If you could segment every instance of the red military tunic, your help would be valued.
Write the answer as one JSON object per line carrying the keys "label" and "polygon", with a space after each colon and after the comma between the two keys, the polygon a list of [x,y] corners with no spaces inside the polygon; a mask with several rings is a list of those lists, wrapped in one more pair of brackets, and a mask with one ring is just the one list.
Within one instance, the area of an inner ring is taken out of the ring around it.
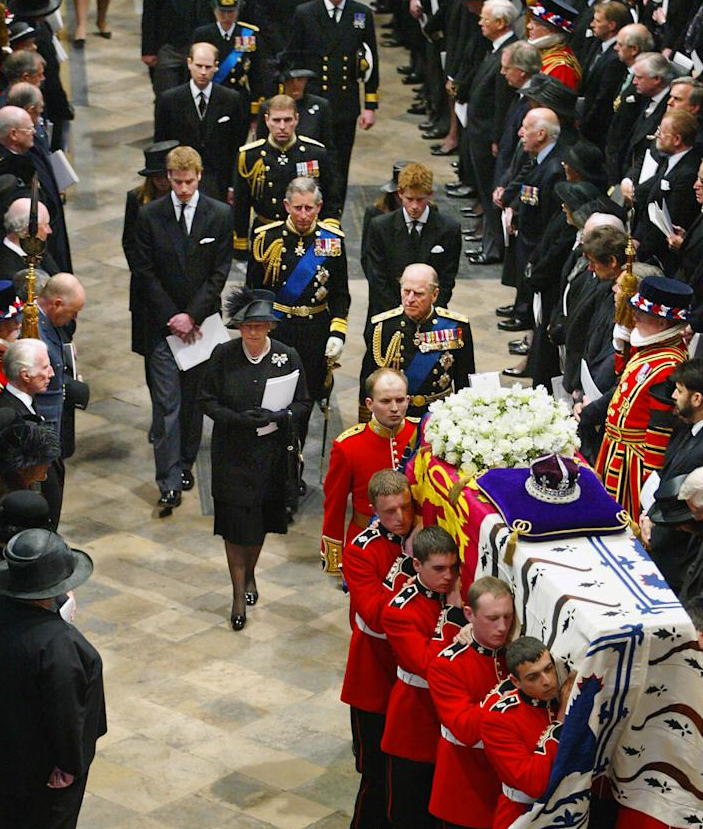
{"label": "red military tunic", "polygon": [[493,702],[485,713],[481,727],[481,734],[486,755],[493,766],[502,785],[502,790],[497,803],[492,829],[506,829],[521,815],[528,811],[532,803],[544,794],[547,788],[550,774],[558,746],[561,723],[554,718],[558,709],[556,701],[547,703],[528,697],[514,687],[503,693],[498,700]]}
{"label": "red military tunic", "polygon": [[428,589],[415,576],[385,607],[382,614],[382,623],[398,663],[398,677],[391,692],[386,715],[386,724],[381,746],[385,753],[417,762],[434,763],[440,726],[429,691],[427,680],[427,670],[434,657],[450,643],[465,621],[462,609],[450,607],[443,608],[444,596]]}
{"label": "red military tunic", "polygon": [[582,70],[578,60],[569,46],[562,44],[540,50],[542,57],[542,65],[541,72],[559,80],[577,93],[581,79]]}
{"label": "red military tunic", "polygon": [[[413,445],[417,427],[417,419],[406,419],[393,430],[388,429],[373,418],[368,424],[360,423],[341,433],[332,444],[329,467],[324,484],[324,507],[321,548],[321,555],[329,573],[337,572],[342,559],[343,539],[347,545],[365,529],[372,514],[368,496],[368,483],[373,474],[382,469],[399,467],[408,445]],[[345,536],[344,531],[347,504],[350,491],[352,495],[353,515]]]}
{"label": "red military tunic", "polygon": [[491,690],[508,676],[503,649],[495,650],[483,647],[473,640],[471,644],[455,643],[443,650],[429,666],[428,679],[431,694],[441,725],[441,737],[438,743],[430,809],[431,814],[445,821],[462,826],[491,827],[497,801],[501,791],[501,784],[492,766],[487,759],[481,742],[480,729],[485,710],[482,703]]}
{"label": "red military tunic", "polygon": [[389,600],[414,574],[411,557],[404,555],[403,539],[379,526],[362,531],[346,548],[344,555],[344,570],[350,597],[350,621],[352,632],[341,698],[344,703],[368,712],[384,714],[386,710],[390,693],[396,679],[396,661],[383,629],[381,617],[383,609]]}
{"label": "red military tunic", "polygon": [[669,412],[671,408],[655,400],[650,393],[651,386],[664,381],[687,356],[687,351],[679,333],[665,341],[640,348],[632,353],[609,404],[603,440],[596,462],[596,471],[601,478],[607,491],[623,506],[634,520],[638,520],[640,509],[640,489],[651,472],[661,468],[673,425]]}

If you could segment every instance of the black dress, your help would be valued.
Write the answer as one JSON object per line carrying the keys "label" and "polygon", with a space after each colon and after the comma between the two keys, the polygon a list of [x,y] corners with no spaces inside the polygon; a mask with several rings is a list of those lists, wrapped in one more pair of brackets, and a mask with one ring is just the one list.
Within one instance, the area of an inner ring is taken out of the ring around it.
{"label": "black dress", "polygon": [[270,350],[261,362],[254,364],[246,357],[241,340],[234,340],[216,347],[207,365],[199,399],[204,412],[214,420],[212,443],[212,490],[215,508],[214,532],[233,544],[259,546],[267,532],[287,533],[287,518],[285,500],[286,430],[280,427],[270,434],[259,436],[255,428],[242,423],[241,414],[261,405],[267,379],[301,372],[290,408],[295,426],[304,419],[311,407],[302,364],[296,350],[272,339]]}

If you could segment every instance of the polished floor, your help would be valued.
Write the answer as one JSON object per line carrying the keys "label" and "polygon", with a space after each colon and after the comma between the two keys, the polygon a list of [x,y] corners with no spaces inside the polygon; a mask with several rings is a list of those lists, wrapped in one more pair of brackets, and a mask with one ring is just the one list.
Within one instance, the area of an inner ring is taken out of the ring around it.
{"label": "polished floor", "polygon": [[[306,456],[309,495],[288,536],[269,536],[262,554],[258,582],[261,599],[240,634],[229,630],[230,590],[221,541],[212,536],[211,517],[204,516],[198,489],[189,492],[171,518],[158,520],[154,507],[157,496],[147,435],[150,412],[141,359],[129,351],[128,274],[120,245],[125,192],[135,185],[152,128],[152,98],[146,71],[139,59],[139,12],[128,0],[113,0],[109,18],[115,35],[109,42],[90,34],[84,53],[71,48],[67,72],[77,112],[72,141],[73,160],[82,181],[69,193],[67,213],[77,273],[89,293],[76,338],[81,371],[93,389],[89,410],[78,414],[78,453],[69,461],[62,532],[71,543],[88,551],[95,560],[95,576],[79,590],[77,624],[100,650],[105,664],[109,733],[100,741],[79,825],[83,829],[339,829],[348,825],[357,782],[351,757],[347,709],[338,700],[348,638],[347,600],[335,580],[321,574],[318,565],[321,501],[318,482],[321,418],[316,412]],[[382,105],[377,126],[357,139],[352,170],[352,196],[345,215],[351,251],[356,248],[364,198],[389,177],[394,159],[431,160],[407,109],[410,96],[394,69],[405,57],[400,49],[381,52]],[[498,370],[509,363],[506,335],[496,333],[493,308],[510,300],[512,292],[500,286],[497,268],[467,269],[463,266],[453,305],[472,318],[479,371]],[[361,322],[365,313],[365,282],[352,279],[353,300],[349,341],[337,376],[331,434],[355,422]],[[448,159],[431,159],[439,186],[452,178]]]}

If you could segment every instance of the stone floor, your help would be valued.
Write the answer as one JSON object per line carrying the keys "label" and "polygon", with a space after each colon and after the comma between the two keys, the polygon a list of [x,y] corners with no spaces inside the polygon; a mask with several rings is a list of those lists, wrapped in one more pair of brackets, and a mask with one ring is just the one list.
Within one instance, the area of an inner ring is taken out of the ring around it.
{"label": "stone floor", "polygon": [[[338,700],[348,637],[347,600],[335,580],[321,574],[318,566],[321,502],[318,480],[321,416],[316,412],[306,453],[309,494],[288,536],[269,536],[260,561],[258,582],[261,598],[242,633],[229,630],[230,589],[221,541],[212,536],[211,518],[204,516],[196,489],[170,519],[158,520],[154,508],[157,492],[148,440],[149,408],[141,360],[129,351],[128,274],[120,245],[125,191],[136,185],[152,126],[152,97],[145,69],[139,60],[139,12],[129,0],[113,0],[109,14],[114,34],[110,42],[90,35],[84,53],[70,49],[69,81],[77,112],[73,133],[72,153],[81,181],[69,195],[67,212],[77,274],[88,290],[88,303],[80,318],[77,339],[80,368],[93,389],[89,411],[78,413],[78,452],[69,462],[62,532],[70,542],[90,552],[95,561],[95,576],[79,590],[78,625],[101,651],[105,665],[109,728],[93,764],[80,823],[81,829],[340,829],[348,824],[357,782],[351,757],[347,709]],[[365,197],[388,178],[394,159],[405,158],[431,163],[439,186],[452,178],[448,159],[433,159],[406,111],[410,96],[394,69],[405,57],[400,49],[381,51],[382,105],[377,126],[357,138],[351,177],[352,193],[345,220],[352,252],[355,248]],[[463,264],[453,306],[471,316],[479,370],[497,370],[510,363],[505,346],[509,336],[496,333],[493,307],[510,301],[511,291],[500,286],[498,268],[468,269]],[[336,381],[330,430],[332,435],[355,421],[361,323],[365,314],[365,284],[353,262],[351,334]]]}

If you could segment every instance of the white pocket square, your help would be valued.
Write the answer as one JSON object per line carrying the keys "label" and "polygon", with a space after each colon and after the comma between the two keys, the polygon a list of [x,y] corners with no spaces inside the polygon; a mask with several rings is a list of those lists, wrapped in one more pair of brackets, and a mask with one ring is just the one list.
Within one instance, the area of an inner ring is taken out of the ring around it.
{"label": "white pocket square", "polygon": [[660,189],[663,191],[669,191],[671,190],[671,186],[669,181],[664,179],[662,179],[660,183]]}
{"label": "white pocket square", "polygon": [[434,246],[433,246],[430,252],[432,254],[445,252],[445,249],[440,245],[436,245]]}
{"label": "white pocket square", "polygon": [[634,95],[630,95],[625,98],[626,103],[633,103],[636,101],[636,97]]}
{"label": "white pocket square", "polygon": [[200,240],[199,243],[201,245],[211,243],[216,240],[215,239],[214,237],[207,237]]}
{"label": "white pocket square", "polygon": [[219,118],[217,123],[222,123],[230,121],[230,116],[226,116],[226,115]]}

